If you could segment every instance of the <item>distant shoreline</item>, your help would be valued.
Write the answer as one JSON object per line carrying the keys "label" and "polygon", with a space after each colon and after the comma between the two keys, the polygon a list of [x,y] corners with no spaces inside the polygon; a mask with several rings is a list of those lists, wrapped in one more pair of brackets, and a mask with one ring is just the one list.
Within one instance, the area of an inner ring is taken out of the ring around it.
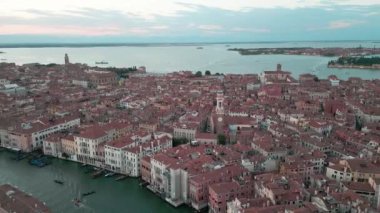
{"label": "distant shoreline", "polygon": [[304,47],[290,47],[268,48],[231,48],[227,51],[233,51],[238,52],[241,56],[258,55],[301,55],[314,56],[331,57],[335,57],[345,55],[349,55],[353,56],[354,55],[358,56],[365,55],[375,55],[380,54],[380,48],[372,48],[364,47],[366,48],[360,47],[356,48],[338,47],[326,47],[322,48]]}
{"label": "distant shoreline", "polygon": [[380,70],[380,67],[374,66],[368,66],[352,65],[328,65],[328,68],[341,69],[358,69],[375,70]]}
{"label": "distant shoreline", "polygon": [[362,57],[364,56],[358,57],[351,56],[347,57],[340,57],[336,60],[333,60],[328,62],[328,66],[329,68],[348,69],[365,69],[380,70],[380,57]]}
{"label": "distant shoreline", "polygon": [[380,41],[364,40],[344,40],[340,41],[266,41],[244,42],[187,42],[175,43],[177,42],[169,43],[124,43],[106,43],[102,42],[84,43],[60,43],[56,42],[46,43],[0,43],[0,48],[78,48],[101,47],[121,47],[125,46],[136,47],[157,47],[180,46],[202,46],[223,44],[227,45],[236,44],[261,44],[292,43],[305,43],[309,42],[326,43],[334,43],[353,42],[376,43],[380,43]]}

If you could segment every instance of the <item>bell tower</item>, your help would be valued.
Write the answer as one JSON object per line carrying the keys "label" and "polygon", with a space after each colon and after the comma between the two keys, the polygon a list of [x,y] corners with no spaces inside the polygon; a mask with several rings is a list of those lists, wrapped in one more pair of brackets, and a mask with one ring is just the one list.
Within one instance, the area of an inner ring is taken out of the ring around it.
{"label": "bell tower", "polygon": [[223,104],[224,100],[224,95],[222,91],[219,91],[217,94],[217,99],[216,97],[217,103],[216,110],[216,114],[221,115],[225,114],[224,113],[224,108]]}
{"label": "bell tower", "polygon": [[65,64],[65,65],[69,65],[70,63],[69,58],[67,53],[66,53],[64,58]]}

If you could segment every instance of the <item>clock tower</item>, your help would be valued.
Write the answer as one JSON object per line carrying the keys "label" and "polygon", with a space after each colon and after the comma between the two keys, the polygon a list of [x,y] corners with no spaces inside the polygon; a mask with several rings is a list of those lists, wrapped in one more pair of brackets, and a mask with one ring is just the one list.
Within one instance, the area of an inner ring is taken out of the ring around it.
{"label": "clock tower", "polygon": [[216,101],[217,99],[216,113],[218,116],[219,118],[219,115],[224,115],[224,108],[223,104],[224,100],[224,96],[222,92],[220,90],[217,94],[217,96]]}
{"label": "clock tower", "polygon": [[223,129],[225,121],[224,101],[224,95],[222,91],[219,91],[217,94],[216,101],[215,118],[215,129],[216,133],[221,134],[223,133]]}

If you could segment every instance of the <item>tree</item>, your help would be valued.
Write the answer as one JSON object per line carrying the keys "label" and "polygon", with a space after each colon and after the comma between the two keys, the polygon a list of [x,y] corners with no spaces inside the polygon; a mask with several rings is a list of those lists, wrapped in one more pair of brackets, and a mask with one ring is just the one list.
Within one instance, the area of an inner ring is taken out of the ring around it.
{"label": "tree", "polygon": [[208,128],[208,119],[206,119],[206,120],[203,124],[202,128],[202,132],[207,132]]}
{"label": "tree", "polygon": [[221,74],[217,72],[217,73],[214,74],[217,76],[219,76]]}
{"label": "tree", "polygon": [[362,125],[363,127],[361,119],[357,116],[355,116],[355,128],[357,131],[361,131],[362,129]]}
{"label": "tree", "polygon": [[174,147],[184,144],[186,144],[190,141],[186,138],[173,138],[172,140],[173,144],[173,148]]}
{"label": "tree", "polygon": [[88,87],[90,89],[96,89],[97,87],[97,85],[91,82],[88,82],[87,88]]}
{"label": "tree", "polygon": [[67,153],[63,152],[62,155],[63,158],[68,159],[70,157]]}
{"label": "tree", "polygon": [[320,103],[320,108],[319,112],[324,112],[324,107],[323,103]]}
{"label": "tree", "polygon": [[226,136],[223,134],[218,134],[217,139],[219,145],[226,145]]}
{"label": "tree", "polygon": [[206,70],[205,73],[205,75],[209,76],[210,74],[211,76],[211,72],[208,70]]}
{"label": "tree", "polygon": [[202,77],[202,72],[201,71],[197,71],[195,75],[197,77]]}

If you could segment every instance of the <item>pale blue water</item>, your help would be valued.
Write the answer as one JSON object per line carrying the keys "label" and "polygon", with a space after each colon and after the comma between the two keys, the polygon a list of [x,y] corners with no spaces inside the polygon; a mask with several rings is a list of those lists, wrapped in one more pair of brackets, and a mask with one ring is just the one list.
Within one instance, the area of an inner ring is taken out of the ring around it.
{"label": "pale blue water", "polygon": [[[193,46],[185,45],[164,45],[108,47],[74,48],[2,48],[0,50],[7,53],[0,55],[1,58],[6,58],[8,62],[15,62],[19,64],[39,62],[40,63],[63,63],[64,54],[68,52],[71,62],[85,63],[89,65],[95,65],[95,61],[99,61],[104,60],[109,62],[109,66],[123,67],[130,66],[138,66],[142,65],[147,67],[148,72],[163,73],[182,70],[201,71],[209,70],[213,73],[217,72],[226,73],[259,73],[265,70],[274,70],[277,63],[281,63],[284,69],[292,72],[294,77],[307,72],[315,74],[321,78],[325,78],[330,75],[334,74],[343,79],[350,77],[360,77],[364,79],[371,79],[380,78],[380,71],[371,70],[337,69],[330,69],[326,66],[328,61],[335,58],[312,56],[261,55],[255,56],[243,56],[233,51],[227,51],[228,48],[247,48],[270,47],[359,47],[360,45],[364,47],[373,47],[380,44],[368,41],[366,42],[293,42],[271,43],[255,43],[233,44],[207,44],[197,44]],[[198,46],[203,46],[201,50],[197,49]]]}

